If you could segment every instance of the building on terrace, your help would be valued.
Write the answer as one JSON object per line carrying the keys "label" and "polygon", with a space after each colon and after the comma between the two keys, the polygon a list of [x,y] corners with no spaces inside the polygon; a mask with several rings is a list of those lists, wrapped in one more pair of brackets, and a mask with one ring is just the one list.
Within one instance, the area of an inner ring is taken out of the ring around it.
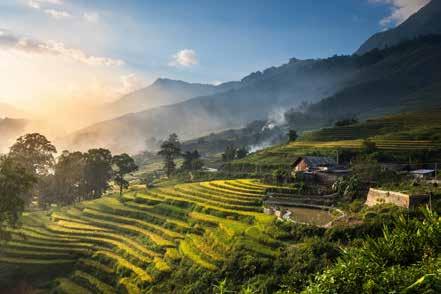
{"label": "building on terrace", "polygon": [[346,176],[351,172],[346,167],[339,165],[335,159],[331,157],[307,156],[303,156],[305,157],[300,157],[293,163],[292,168],[292,174],[295,178],[299,174],[303,174],[303,179],[319,182],[325,184],[332,184],[340,177]]}
{"label": "building on terrace", "polygon": [[293,165],[294,169],[294,172],[305,172],[322,171],[326,171],[334,169],[337,167],[337,162],[334,158],[330,157],[308,156],[303,156],[305,157],[300,157],[295,161]]}

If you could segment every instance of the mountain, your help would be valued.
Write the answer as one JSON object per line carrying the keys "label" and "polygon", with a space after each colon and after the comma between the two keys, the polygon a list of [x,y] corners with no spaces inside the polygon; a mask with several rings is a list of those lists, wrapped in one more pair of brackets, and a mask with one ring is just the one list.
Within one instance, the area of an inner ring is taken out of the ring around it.
{"label": "mountain", "polygon": [[194,97],[201,96],[210,95],[232,89],[238,84],[234,82],[227,83],[216,86],[207,84],[189,83],[175,80],[160,78],[149,86],[129,94],[115,101],[104,106],[99,110],[108,118],[113,118],[124,114],[141,111],[165,105],[175,104],[189,99]]}
{"label": "mountain", "polygon": [[[441,104],[441,36],[429,34],[438,31],[438,23],[441,1],[433,1],[397,28],[386,33],[381,33],[371,38],[367,43],[384,36],[402,36],[398,38],[387,37],[387,42],[376,50],[369,51],[366,44],[360,49],[361,53],[350,56],[336,56],[324,59],[299,60],[294,57],[286,64],[250,74],[238,82],[228,83],[218,86],[196,86],[208,91],[218,91],[176,103],[127,114],[117,118],[100,122],[80,130],[61,140],[61,144],[72,149],[84,149],[101,146],[105,146],[116,152],[138,152],[148,147],[146,141],[159,141],[175,131],[184,141],[229,129],[240,128],[255,120],[266,120],[275,113],[282,113],[305,102],[310,105],[306,114],[302,114],[298,124],[294,114],[294,124],[289,126],[298,130],[323,126],[338,119],[356,116],[362,118],[397,112],[404,110],[412,110]],[[174,97],[190,97],[177,90]],[[138,98],[131,106],[141,110]],[[159,84],[177,83],[169,80],[158,80]],[[121,101],[127,101],[133,98],[126,98]],[[185,82],[177,82],[181,86]]]}
{"label": "mountain", "polygon": [[356,116],[363,118],[389,113],[441,106],[441,35],[421,37],[381,51],[374,51],[357,58],[365,59],[371,64],[365,67],[357,73],[344,89],[310,107],[309,113],[326,120],[331,120]]}
{"label": "mountain", "polygon": [[110,120],[98,123],[81,130],[62,140],[66,147],[81,149],[99,146],[107,146],[115,152],[137,152],[146,148],[145,141],[150,138],[162,139],[172,132],[176,132],[182,139],[190,139],[231,128],[239,128],[254,120],[265,120],[274,112],[297,106],[304,101],[311,102],[316,102],[323,98],[331,96],[344,86],[359,69],[359,65],[352,62],[340,61],[336,59],[300,60],[293,58],[286,64],[250,74],[239,82],[223,84],[217,87],[223,89],[221,93],[193,98],[180,103],[159,107],[136,113],[132,113]]}
{"label": "mountain", "polygon": [[441,1],[437,0],[433,0],[414,15],[413,15],[403,23],[397,27],[384,32],[377,33],[370,38],[357,50],[355,54],[361,55],[375,49],[382,49],[396,45],[404,41],[413,39],[420,36],[436,34],[441,34]]}

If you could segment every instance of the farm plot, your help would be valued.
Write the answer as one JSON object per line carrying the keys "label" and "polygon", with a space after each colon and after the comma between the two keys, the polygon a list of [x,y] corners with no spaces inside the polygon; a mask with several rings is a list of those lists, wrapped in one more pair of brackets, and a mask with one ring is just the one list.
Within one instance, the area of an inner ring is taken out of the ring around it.
{"label": "farm plot", "polygon": [[19,229],[12,231],[13,240],[0,249],[0,265],[22,268],[42,266],[53,266],[54,273],[61,264],[66,268],[67,276],[61,276],[52,283],[60,293],[89,293],[138,293],[147,289],[157,281],[172,271],[182,259],[210,271],[219,269],[226,257],[229,248],[239,242],[244,248],[259,254],[275,256],[279,243],[264,230],[275,218],[263,214],[261,202],[265,189],[269,187],[254,180],[232,180],[185,184],[168,187],[146,189],[137,187],[132,189],[121,200],[111,196],[91,201],[82,202],[73,207],[69,207],[46,213],[30,213],[24,217],[23,226]]}

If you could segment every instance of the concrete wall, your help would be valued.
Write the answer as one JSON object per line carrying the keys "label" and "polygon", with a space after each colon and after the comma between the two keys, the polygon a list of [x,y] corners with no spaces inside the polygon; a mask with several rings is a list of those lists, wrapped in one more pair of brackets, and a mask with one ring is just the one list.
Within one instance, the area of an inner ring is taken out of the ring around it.
{"label": "concrete wall", "polygon": [[409,208],[413,208],[419,205],[422,205],[428,203],[429,196],[425,195],[411,195],[403,193],[391,191],[387,191],[376,189],[371,188],[369,191],[366,203],[364,203],[368,206],[373,206],[379,204],[387,203],[391,203],[400,207]]}

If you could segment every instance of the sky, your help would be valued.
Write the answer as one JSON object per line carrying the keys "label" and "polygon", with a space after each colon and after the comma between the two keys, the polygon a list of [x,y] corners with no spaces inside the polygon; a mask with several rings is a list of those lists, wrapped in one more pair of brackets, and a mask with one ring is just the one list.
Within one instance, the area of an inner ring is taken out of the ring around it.
{"label": "sky", "polygon": [[300,59],[328,57],[337,54],[351,54],[373,33],[395,27],[431,0],[210,0],[123,0],[0,0],[0,102],[11,104],[28,112],[49,113],[59,113],[66,107],[91,106],[113,100],[127,93],[148,85],[159,77],[215,84],[232,80],[239,80],[252,72],[285,63],[293,56]]}

